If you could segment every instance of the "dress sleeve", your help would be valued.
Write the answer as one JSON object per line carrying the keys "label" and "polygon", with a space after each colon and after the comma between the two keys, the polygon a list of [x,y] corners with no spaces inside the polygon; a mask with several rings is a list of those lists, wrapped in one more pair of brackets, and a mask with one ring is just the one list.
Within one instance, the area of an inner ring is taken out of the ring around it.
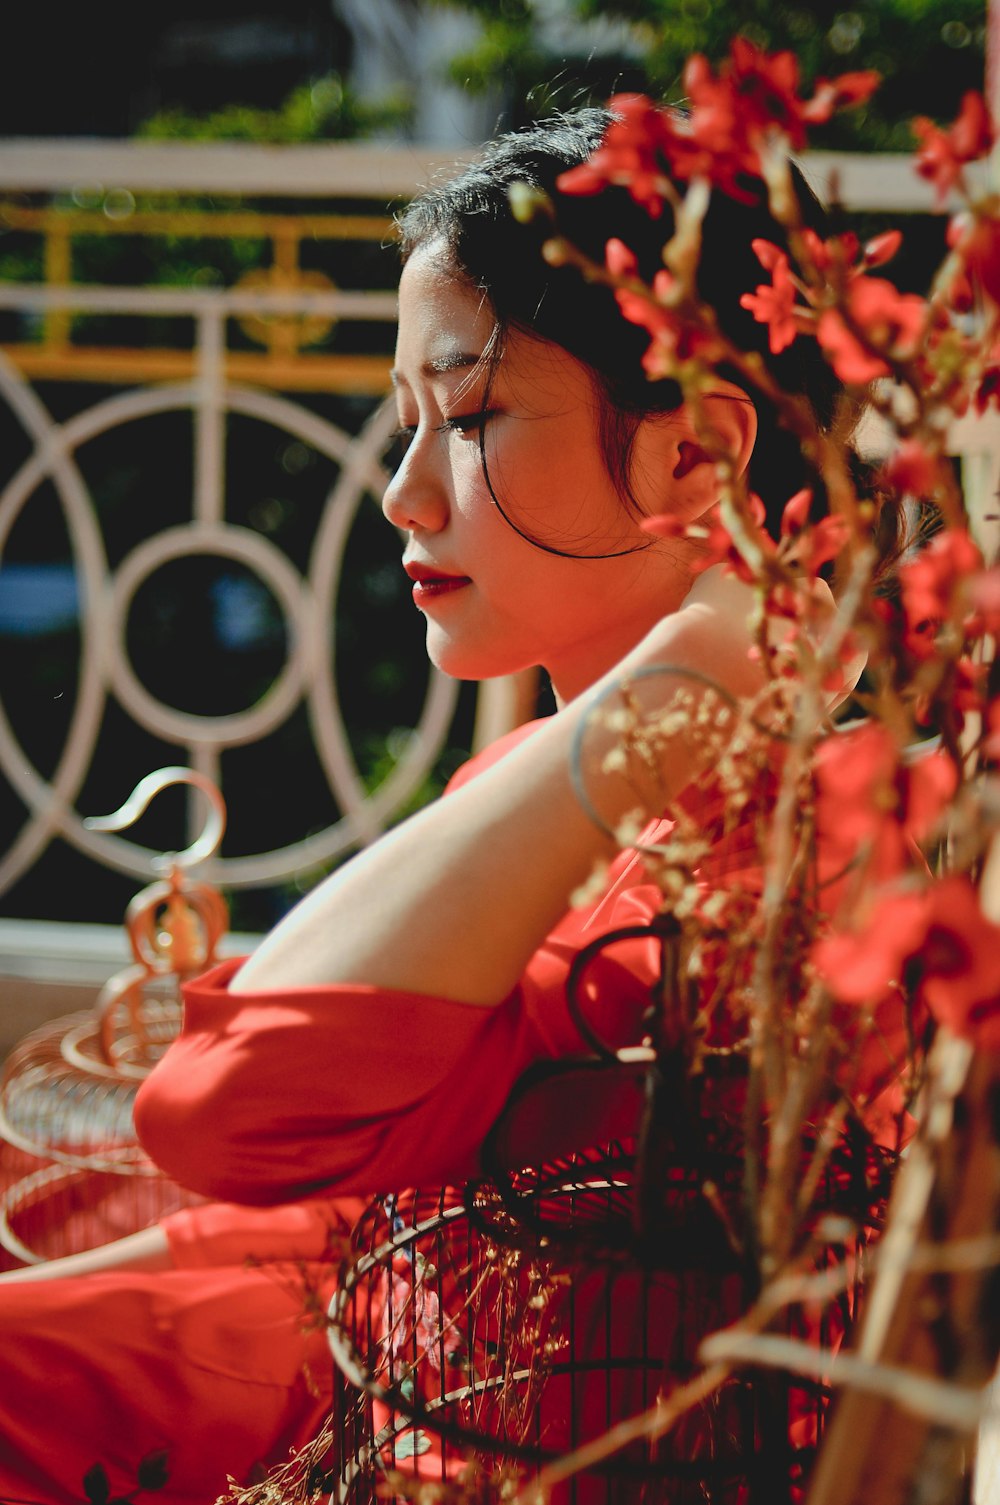
{"label": "dress sleeve", "polygon": [[231,1203],[213,1202],[180,1210],[161,1219],[159,1225],[166,1237],[172,1264],[175,1269],[214,1268],[255,1262],[336,1263],[343,1253],[351,1228],[364,1209],[364,1198],[342,1198],[296,1202],[261,1210]]}
{"label": "dress sleeve", "polygon": [[540,1054],[548,1054],[546,1043],[531,1027],[524,994],[548,989],[548,977],[530,977],[496,1009],[361,986],[291,989],[265,994],[233,994],[226,985],[239,963],[227,962],[185,989],[185,1021],[181,1035],[141,1087],[135,1108],[139,1136],[154,1161],[179,1183],[212,1198],[264,1205],[317,1194],[371,1193],[413,1184],[441,1184],[466,1179],[477,1170],[479,1148],[517,1076]]}

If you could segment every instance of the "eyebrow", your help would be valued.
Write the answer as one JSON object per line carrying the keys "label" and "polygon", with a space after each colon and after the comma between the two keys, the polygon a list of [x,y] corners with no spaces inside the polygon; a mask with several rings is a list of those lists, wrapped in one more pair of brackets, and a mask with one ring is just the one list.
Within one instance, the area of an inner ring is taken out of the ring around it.
{"label": "eyebrow", "polygon": [[[452,351],[440,357],[424,362],[420,368],[422,376],[430,378],[476,367],[482,360],[484,352],[475,353],[463,351]],[[393,368],[390,373],[393,385],[406,384],[405,379],[397,369]]]}

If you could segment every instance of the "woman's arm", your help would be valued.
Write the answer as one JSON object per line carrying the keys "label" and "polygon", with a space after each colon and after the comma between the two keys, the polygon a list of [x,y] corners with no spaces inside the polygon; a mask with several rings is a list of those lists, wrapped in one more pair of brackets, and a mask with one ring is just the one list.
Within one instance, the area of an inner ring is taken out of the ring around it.
{"label": "woman's arm", "polygon": [[[232,993],[353,982],[495,1007],[511,992],[535,950],[565,912],[571,892],[614,847],[581,808],[570,781],[570,751],[578,728],[600,694],[636,670],[667,664],[699,671],[737,695],[749,693],[760,683],[760,672],[748,658],[751,591],[729,578],[695,587],[682,608],[659,623],[616,669],[476,780],[393,830],[324,882],[278,925],[229,985]],[[613,824],[637,805],[636,787],[619,775],[588,768],[588,782],[606,819]],[[650,781],[647,813],[656,814],[664,792],[677,793],[698,773],[696,753],[679,738],[662,782]],[[665,676],[660,692],[665,701],[682,681]]]}

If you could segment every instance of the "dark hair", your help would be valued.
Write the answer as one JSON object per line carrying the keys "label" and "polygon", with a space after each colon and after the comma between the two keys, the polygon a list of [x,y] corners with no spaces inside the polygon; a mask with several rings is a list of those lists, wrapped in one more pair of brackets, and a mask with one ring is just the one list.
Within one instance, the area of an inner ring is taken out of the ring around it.
{"label": "dark hair", "polygon": [[[655,219],[620,186],[587,196],[559,194],[555,181],[562,172],[585,161],[598,145],[612,116],[606,109],[587,108],[496,138],[457,176],[422,193],[402,212],[399,221],[404,262],[422,244],[439,239],[446,244],[456,265],[489,300],[497,318],[500,351],[505,330],[517,326],[556,343],[589,367],[601,398],[600,439],[606,465],[625,503],[635,503],[629,480],[632,446],[640,418],[677,410],[681,392],[674,380],[649,380],[641,364],[649,333],[623,318],[611,290],[583,280],[576,270],[547,264],[540,247],[553,230],[547,220],[525,225],[514,219],[509,200],[510,185],[520,181],[542,189],[554,199],[559,233],[590,258],[603,264],[607,239],[615,235],[637,255],[640,276],[649,281],[662,265],[662,248],[672,229],[669,209]],[[768,328],[739,306],[741,296],[767,278],[750,244],[757,237],[784,244],[786,235],[770,213],[762,181],[746,179],[747,203],[714,191],[704,222],[697,290],[714,310],[719,326],[741,349],[758,352],[784,388],[807,397],[821,426],[830,424],[842,385],[813,339],[799,339],[777,357],[768,350]],[[748,481],[765,503],[768,526],[775,532],[786,500],[804,484],[817,488],[816,511],[825,511],[822,489],[803,456],[799,440],[779,425],[773,406],[753,393],[759,428]],[[794,172],[804,222],[823,234],[826,215],[798,171]]]}

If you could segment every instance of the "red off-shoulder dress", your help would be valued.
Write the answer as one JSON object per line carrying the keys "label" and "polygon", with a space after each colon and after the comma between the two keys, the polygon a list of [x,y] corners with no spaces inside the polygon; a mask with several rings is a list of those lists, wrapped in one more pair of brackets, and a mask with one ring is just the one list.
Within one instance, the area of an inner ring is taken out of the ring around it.
{"label": "red off-shoulder dress", "polygon": [[[177,1505],[211,1505],[231,1477],[241,1483],[312,1438],[331,1400],[330,1359],[323,1333],[304,1324],[303,1280],[329,1290],[331,1238],[353,1221],[370,1195],[409,1185],[457,1184],[478,1171],[480,1147],[519,1077],[530,1065],[587,1051],[565,1003],[566,973],[581,947],[607,930],[651,917],[660,898],[634,854],[621,854],[598,901],[568,913],[533,957],[515,991],[496,1009],[362,986],[307,987],[256,995],[232,995],[226,986],[238,962],[221,965],[186,988],[184,1030],[138,1094],[137,1124],[148,1153],[177,1181],[215,1200],[164,1220],[174,1268],[161,1273],[116,1273],[0,1287],[0,1501],[65,1505],[85,1501],[84,1475],[100,1463],[114,1499],[134,1493],[141,1461],[167,1449],[169,1481],[159,1498]],[[612,1035],[644,1005],[653,950],[640,945],[598,964],[588,986],[594,1022]],[[737,840],[717,855],[717,875],[753,882],[755,853]],[[458,784],[502,756],[531,726],[504,739],[460,771]]]}

